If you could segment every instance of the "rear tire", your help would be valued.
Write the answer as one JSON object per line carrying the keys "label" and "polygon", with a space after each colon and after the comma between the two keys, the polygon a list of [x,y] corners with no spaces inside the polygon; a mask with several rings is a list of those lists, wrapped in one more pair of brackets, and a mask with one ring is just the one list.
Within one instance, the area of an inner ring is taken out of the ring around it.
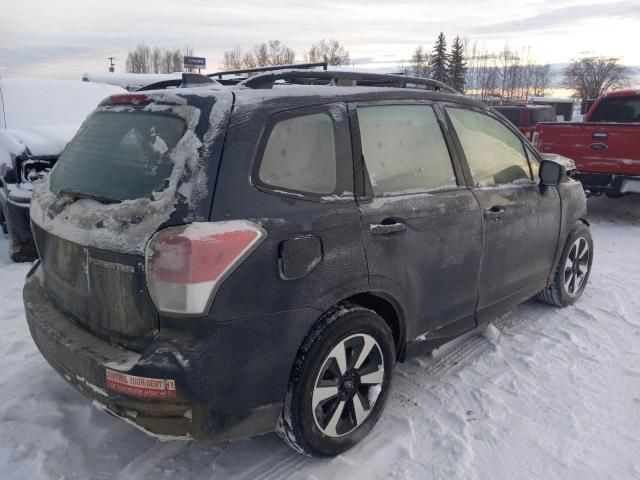
{"label": "rear tire", "polygon": [[389,392],[395,360],[395,348],[391,330],[381,317],[371,310],[346,302],[335,307],[324,315],[300,348],[293,367],[277,431],[280,437],[296,451],[312,456],[325,457],[338,455],[360,442],[372,429],[382,413]]}
{"label": "rear tire", "polygon": [[549,304],[560,307],[565,307],[573,303],[580,298],[587,284],[590,275],[593,258],[593,243],[590,231],[588,226],[580,221],[568,237],[559,263],[554,276],[553,283],[538,294],[538,299]]}

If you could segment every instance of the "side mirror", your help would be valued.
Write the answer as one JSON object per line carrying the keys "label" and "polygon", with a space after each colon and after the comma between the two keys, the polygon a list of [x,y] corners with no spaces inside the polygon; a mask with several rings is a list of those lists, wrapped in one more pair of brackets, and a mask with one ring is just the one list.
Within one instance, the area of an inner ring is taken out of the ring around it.
{"label": "side mirror", "polygon": [[547,187],[556,186],[561,182],[562,178],[566,175],[566,171],[564,167],[558,163],[548,160],[543,160],[540,165],[539,173],[540,183],[540,188],[541,192],[545,191]]}

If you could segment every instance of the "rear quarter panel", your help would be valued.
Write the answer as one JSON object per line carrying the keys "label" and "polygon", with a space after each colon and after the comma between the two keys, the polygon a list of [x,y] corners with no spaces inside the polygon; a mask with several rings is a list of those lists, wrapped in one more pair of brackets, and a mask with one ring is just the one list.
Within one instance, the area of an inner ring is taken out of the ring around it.
{"label": "rear quarter panel", "polygon": [[[236,105],[229,124],[215,192],[210,220],[248,219],[261,225],[268,234],[263,242],[225,280],[217,292],[199,338],[208,343],[207,355],[198,360],[204,368],[211,368],[212,376],[198,380],[208,395],[214,395],[215,401],[236,407],[282,401],[291,367],[302,342],[322,313],[340,300],[368,289],[368,272],[363,248],[359,214],[355,200],[311,201],[264,191],[252,185],[250,177],[254,155],[267,120],[274,114],[292,106],[290,100],[280,108],[276,100],[272,106]],[[282,275],[281,256],[284,243],[292,239],[318,237],[322,242],[322,260],[302,278],[286,279]],[[237,371],[231,380],[221,372],[219,377],[214,372]],[[214,392],[224,392],[224,397]]]}
{"label": "rear quarter panel", "polygon": [[[219,320],[229,320],[305,308],[317,309],[320,313],[329,308],[338,300],[368,289],[368,271],[362,243],[359,213],[353,192],[343,200],[329,198],[325,201],[313,201],[262,190],[251,184],[250,176],[253,159],[265,124],[273,114],[291,108],[291,101],[284,99],[281,108],[276,103],[258,108],[253,105],[236,105],[229,126],[212,209],[211,220],[248,219],[260,224],[267,232],[266,240],[222,284],[212,305],[210,317]],[[320,237],[322,245],[322,259],[311,272],[299,279],[284,279],[279,261],[284,241],[307,236]]]}

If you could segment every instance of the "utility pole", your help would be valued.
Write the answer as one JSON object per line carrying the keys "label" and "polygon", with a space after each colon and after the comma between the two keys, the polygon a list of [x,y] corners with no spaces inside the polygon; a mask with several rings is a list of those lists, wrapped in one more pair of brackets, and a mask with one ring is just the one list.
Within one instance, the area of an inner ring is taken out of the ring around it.
{"label": "utility pole", "polygon": [[110,73],[114,73],[115,67],[115,62],[114,64],[115,57],[108,57],[109,62],[110,60],[110,65],[108,70],[109,70]]}

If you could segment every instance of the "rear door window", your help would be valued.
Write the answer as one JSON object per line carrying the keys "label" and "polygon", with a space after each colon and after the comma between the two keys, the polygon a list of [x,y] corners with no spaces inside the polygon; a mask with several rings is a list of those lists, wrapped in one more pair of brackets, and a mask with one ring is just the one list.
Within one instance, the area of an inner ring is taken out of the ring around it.
{"label": "rear door window", "polygon": [[520,138],[498,120],[488,115],[467,109],[450,107],[446,109],[454,127],[468,163],[474,182],[477,186],[492,186],[509,183],[520,180],[531,180],[531,172],[523,144]]}
{"label": "rear door window", "polygon": [[264,186],[274,189],[320,195],[333,193],[336,189],[337,177],[336,146],[333,121],[329,113],[313,113],[283,119],[272,125],[267,142],[262,155],[258,175],[260,181]]}
{"label": "rear door window", "polygon": [[364,160],[374,196],[421,192],[456,187],[456,180],[449,152],[433,107],[429,105],[377,105],[357,107],[357,114]]}
{"label": "rear door window", "polygon": [[66,193],[80,197],[88,197],[106,201],[121,201],[152,197],[154,193],[166,189],[173,165],[169,153],[184,134],[186,128],[183,120],[175,116],[137,112],[97,112],[87,119],[83,127],[68,145],[59,159],[51,174],[50,187],[53,192],[59,194]]}

